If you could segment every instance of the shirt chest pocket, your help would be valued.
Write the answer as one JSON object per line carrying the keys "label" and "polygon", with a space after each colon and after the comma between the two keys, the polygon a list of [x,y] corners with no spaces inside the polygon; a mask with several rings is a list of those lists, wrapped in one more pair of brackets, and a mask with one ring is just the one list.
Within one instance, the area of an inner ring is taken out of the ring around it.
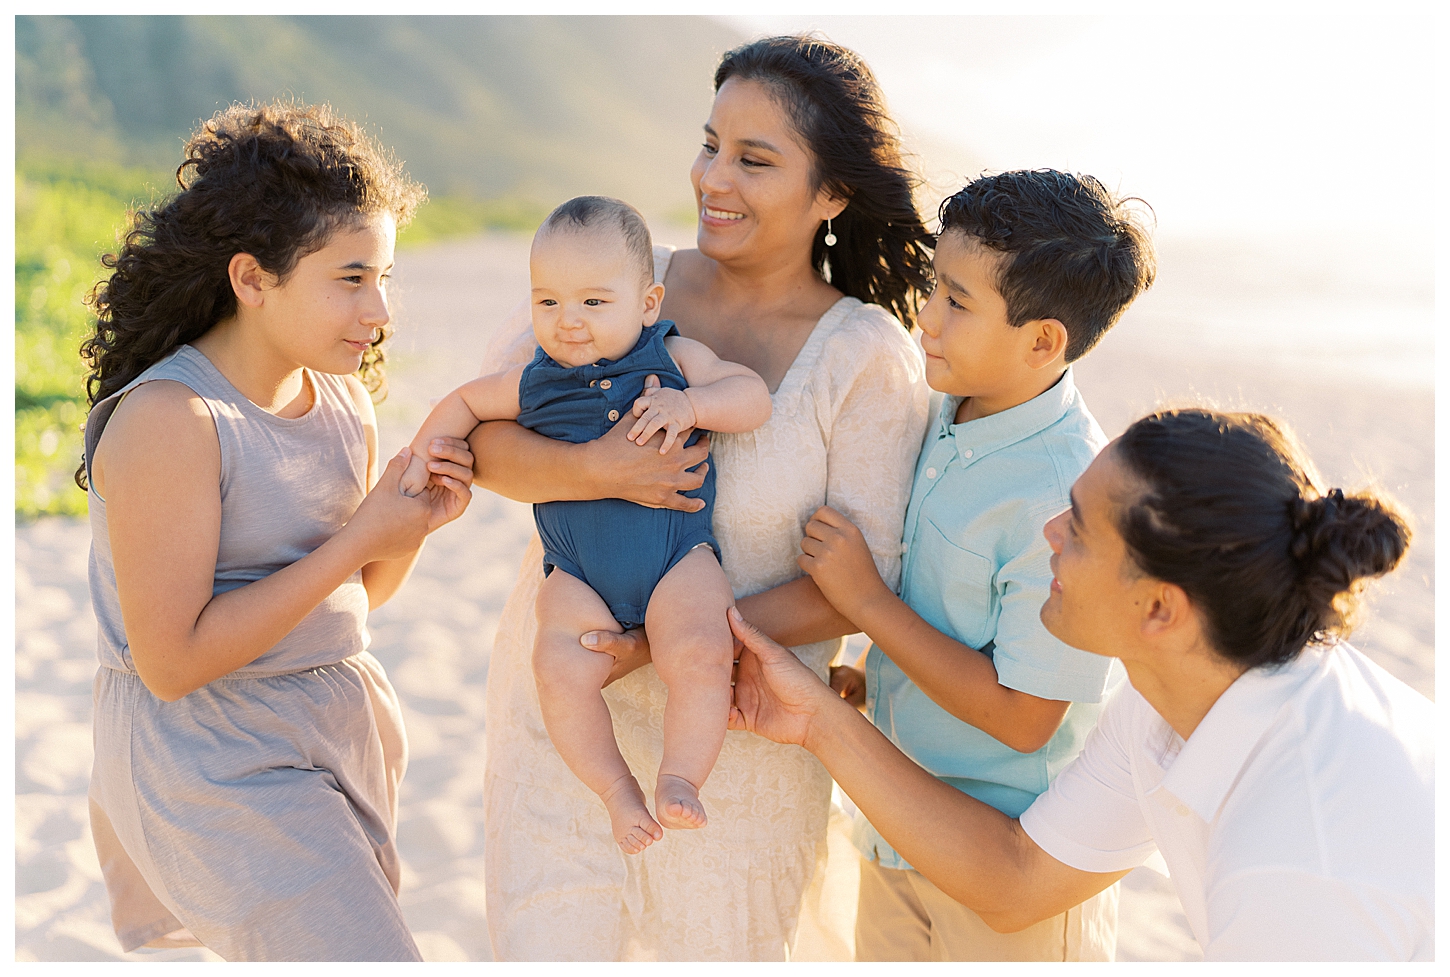
{"label": "shirt chest pocket", "polygon": [[911,556],[913,571],[908,602],[935,628],[980,651],[993,637],[1000,604],[993,581],[996,570],[994,561],[957,544],[929,518],[922,518]]}

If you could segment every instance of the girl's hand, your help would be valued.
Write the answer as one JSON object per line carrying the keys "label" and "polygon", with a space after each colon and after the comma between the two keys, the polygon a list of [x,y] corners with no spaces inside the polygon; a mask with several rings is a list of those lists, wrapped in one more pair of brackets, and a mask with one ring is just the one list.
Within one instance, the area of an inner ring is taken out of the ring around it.
{"label": "girl's hand", "polygon": [[633,671],[651,662],[650,648],[647,635],[643,628],[636,628],[622,633],[607,631],[593,631],[585,633],[580,639],[581,645],[589,650],[612,656],[615,660],[604,684],[609,685]]}
{"label": "girl's hand", "polygon": [[430,505],[429,533],[460,516],[470,504],[473,463],[473,456],[466,440],[455,438],[434,438],[428,446],[431,459],[427,463],[429,478],[427,490],[424,494]]}
{"label": "girl's hand", "polygon": [[658,431],[665,430],[665,437],[659,451],[665,455],[681,434],[696,426],[696,416],[692,402],[684,391],[659,387],[651,388],[647,385],[645,393],[635,401],[632,413],[638,419],[629,432],[628,438],[642,446]]}
{"label": "girl's hand", "polygon": [[434,505],[431,494],[442,489],[432,489],[413,499],[405,495],[399,490],[401,477],[411,458],[411,449],[405,446],[397,455],[390,459],[377,482],[339,533],[362,549],[361,564],[407,557],[417,551],[429,531]]}
{"label": "girl's hand", "polygon": [[805,746],[810,735],[812,722],[822,709],[839,700],[793,653],[772,640],[742,617],[737,608],[731,607],[727,615],[733,633],[743,646],[738,651],[738,664],[728,725],[730,729],[748,730],[776,742]]}
{"label": "girl's hand", "polygon": [[869,549],[860,530],[845,516],[828,506],[821,506],[808,523],[801,543],[802,555],[797,558],[798,565],[809,575],[826,598],[842,614],[855,622],[857,613],[867,602],[890,592],[881,578]]}

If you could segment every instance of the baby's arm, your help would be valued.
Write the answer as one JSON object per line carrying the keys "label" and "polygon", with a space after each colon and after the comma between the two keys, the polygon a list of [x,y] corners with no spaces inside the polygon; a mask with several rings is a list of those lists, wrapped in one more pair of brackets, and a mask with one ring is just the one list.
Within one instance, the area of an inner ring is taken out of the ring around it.
{"label": "baby's arm", "polygon": [[665,339],[666,348],[679,367],[688,385],[684,392],[665,388],[648,391],[635,402],[634,413],[639,419],[628,436],[641,445],[657,430],[666,429],[666,437],[660,452],[666,452],[680,432],[695,427],[726,433],[739,433],[757,429],[769,419],[772,409],[769,390],[760,376],[745,366],[720,359],[704,344],[680,336]]}
{"label": "baby's arm", "polygon": [[518,392],[523,366],[518,366],[509,370],[477,378],[451,392],[438,402],[423,423],[412,441],[413,456],[400,482],[400,488],[404,495],[416,496],[427,486],[429,478],[427,466],[429,442],[436,437],[466,438],[481,421],[516,419],[520,411]]}

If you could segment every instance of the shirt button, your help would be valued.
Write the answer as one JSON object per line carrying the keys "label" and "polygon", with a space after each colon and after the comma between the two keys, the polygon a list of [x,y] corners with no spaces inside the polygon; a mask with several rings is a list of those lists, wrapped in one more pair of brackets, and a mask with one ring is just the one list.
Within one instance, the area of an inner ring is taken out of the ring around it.
{"label": "shirt button", "polygon": [[610,421],[617,421],[619,418],[619,412],[616,410],[610,410],[607,416]]}
{"label": "shirt button", "polygon": [[963,453],[964,458],[969,458],[973,457],[973,451],[970,449],[966,449]]}
{"label": "shirt button", "polygon": [[938,474],[937,470],[933,467],[929,467],[925,472],[926,476],[930,479],[934,479]]}
{"label": "shirt button", "polygon": [[606,378],[598,382],[601,389],[609,390],[612,386],[612,381]]}

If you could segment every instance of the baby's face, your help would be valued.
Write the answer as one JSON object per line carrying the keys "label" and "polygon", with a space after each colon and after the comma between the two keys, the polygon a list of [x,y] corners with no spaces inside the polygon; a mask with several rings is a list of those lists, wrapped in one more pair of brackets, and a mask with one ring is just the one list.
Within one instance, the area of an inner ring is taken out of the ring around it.
{"label": "baby's face", "polygon": [[620,234],[587,228],[583,229],[550,229],[535,236],[530,257],[532,322],[537,342],[558,364],[571,367],[594,363],[602,359],[616,360],[630,351],[638,340],[643,326],[652,324],[658,316],[663,287],[643,281],[637,263],[631,260]]}

